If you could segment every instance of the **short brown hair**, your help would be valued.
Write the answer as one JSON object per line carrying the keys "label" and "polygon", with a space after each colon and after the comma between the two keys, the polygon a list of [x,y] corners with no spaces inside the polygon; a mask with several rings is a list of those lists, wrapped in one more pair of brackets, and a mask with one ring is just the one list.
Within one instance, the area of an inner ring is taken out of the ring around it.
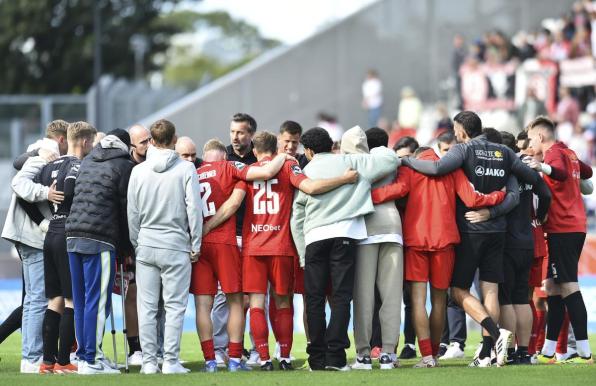
{"label": "short brown hair", "polygon": [[277,150],[278,141],[277,143],[277,137],[273,134],[269,132],[265,131],[261,131],[256,133],[252,140],[254,148],[258,153],[269,153],[274,154]]}
{"label": "short brown hair", "polygon": [[150,128],[150,131],[152,138],[156,144],[161,145],[167,145],[171,144],[175,135],[175,127],[173,123],[165,119],[161,119],[153,123]]}
{"label": "short brown hair", "polygon": [[225,146],[219,139],[215,138],[208,140],[205,144],[203,148],[203,153],[207,153],[208,151],[212,151],[214,150],[219,151],[224,153],[228,152]]}
{"label": "short brown hair", "polygon": [[81,139],[90,139],[92,142],[97,132],[97,131],[92,125],[84,121],[79,121],[68,124],[67,132],[67,141],[75,141]]}
{"label": "short brown hair", "polygon": [[46,137],[56,139],[61,136],[66,138],[69,125],[69,123],[63,120],[58,119],[51,122],[46,126]]}
{"label": "short brown hair", "polygon": [[549,131],[552,135],[553,134],[555,133],[555,126],[552,120],[545,116],[539,116],[529,123],[528,127],[528,131],[532,129],[540,127],[545,129]]}

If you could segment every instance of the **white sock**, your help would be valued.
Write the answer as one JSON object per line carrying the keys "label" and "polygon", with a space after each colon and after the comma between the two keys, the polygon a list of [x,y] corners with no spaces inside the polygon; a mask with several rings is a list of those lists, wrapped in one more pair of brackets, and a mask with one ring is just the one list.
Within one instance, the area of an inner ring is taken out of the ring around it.
{"label": "white sock", "polygon": [[554,341],[546,339],[545,340],[541,353],[542,354],[551,357],[555,354],[557,343],[557,341]]}
{"label": "white sock", "polygon": [[261,360],[261,362],[260,360],[261,366],[267,364],[268,362],[272,362],[270,360],[266,361]]}
{"label": "white sock", "polygon": [[235,361],[233,362],[239,363],[241,362],[241,358],[229,358],[230,361]]}
{"label": "white sock", "polygon": [[577,340],[576,342],[577,354],[584,358],[587,358],[591,356],[591,351],[589,343],[590,342],[586,339],[587,340]]}

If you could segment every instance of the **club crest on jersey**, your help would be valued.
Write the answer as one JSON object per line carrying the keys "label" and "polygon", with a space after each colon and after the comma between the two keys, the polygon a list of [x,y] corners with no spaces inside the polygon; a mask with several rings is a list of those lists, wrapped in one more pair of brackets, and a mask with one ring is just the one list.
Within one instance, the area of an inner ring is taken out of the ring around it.
{"label": "club crest on jersey", "polygon": [[299,165],[293,165],[291,168],[291,169],[294,174],[294,175],[298,175],[303,174],[303,172]]}
{"label": "club crest on jersey", "polygon": [[480,177],[485,176],[489,176],[504,177],[505,173],[506,172],[502,169],[488,168],[484,168],[484,167],[480,165],[475,167],[475,174]]}
{"label": "club crest on jersey", "polygon": [[245,168],[247,166],[243,163],[238,161],[234,161],[233,163],[235,167],[239,170],[241,170]]}

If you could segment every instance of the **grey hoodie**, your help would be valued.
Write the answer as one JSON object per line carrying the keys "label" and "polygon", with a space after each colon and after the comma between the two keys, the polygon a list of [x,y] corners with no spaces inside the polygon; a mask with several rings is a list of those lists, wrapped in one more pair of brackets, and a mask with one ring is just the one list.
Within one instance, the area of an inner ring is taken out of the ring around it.
{"label": "grey hoodie", "polygon": [[150,147],[147,152],[146,161],[133,168],[128,188],[128,215],[130,238],[134,247],[143,246],[187,252],[200,252],[202,229],[202,207],[198,177],[193,164],[180,158],[177,153],[173,150]]}

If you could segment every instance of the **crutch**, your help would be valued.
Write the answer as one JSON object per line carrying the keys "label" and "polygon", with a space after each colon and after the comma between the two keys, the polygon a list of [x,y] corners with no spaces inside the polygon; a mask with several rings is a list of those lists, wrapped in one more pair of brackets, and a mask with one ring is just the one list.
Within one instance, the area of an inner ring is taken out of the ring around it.
{"label": "crutch", "polygon": [[124,347],[125,369],[125,373],[129,373],[128,356],[127,330],[126,325],[126,317],[125,302],[126,292],[124,276],[124,268],[123,259],[120,262],[120,270],[121,276],[120,274],[121,283],[120,281],[121,289],[122,309],[123,325]]}
{"label": "crutch", "polygon": [[114,361],[117,367],[118,360],[117,358],[116,339],[116,334],[114,318],[113,305],[112,305],[110,310],[111,330],[112,337],[113,349]]}

